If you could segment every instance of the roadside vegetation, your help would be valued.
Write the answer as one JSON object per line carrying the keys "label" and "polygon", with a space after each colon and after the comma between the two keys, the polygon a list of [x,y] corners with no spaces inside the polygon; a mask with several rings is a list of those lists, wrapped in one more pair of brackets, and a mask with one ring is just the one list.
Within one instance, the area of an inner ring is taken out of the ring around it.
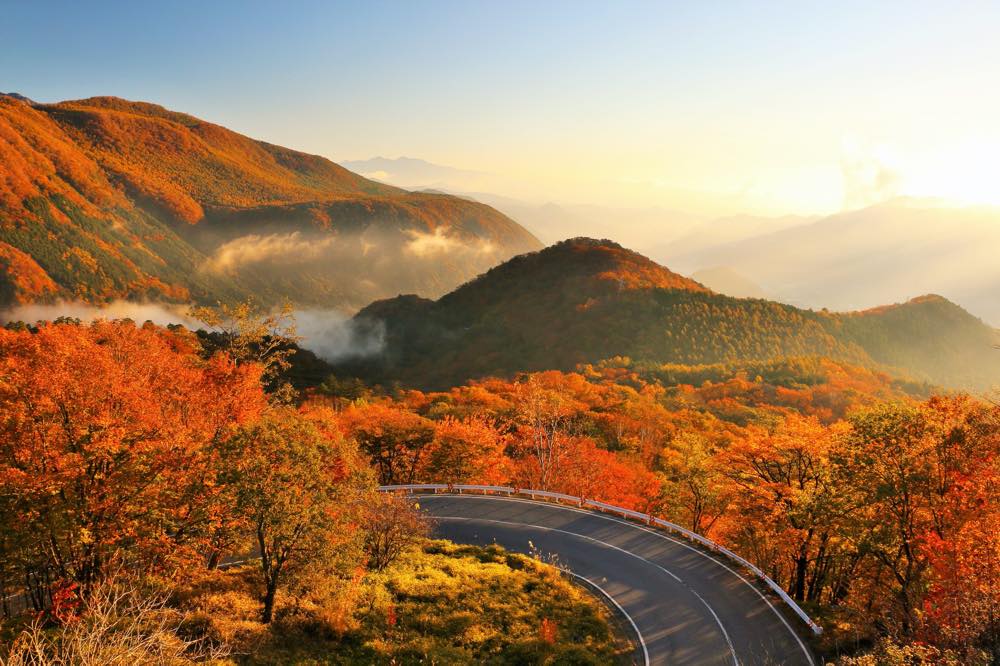
{"label": "roadside vegetation", "polygon": [[408,546],[384,571],[312,572],[277,599],[273,623],[261,622],[259,590],[262,572],[251,564],[219,570],[198,569],[182,582],[148,578],[142,585],[121,575],[98,586],[84,604],[80,616],[54,629],[36,621],[17,636],[10,651],[0,657],[3,666],[42,666],[46,664],[131,664],[140,663],[240,665],[277,664],[321,664],[354,665],[427,663],[440,664],[631,664],[632,646],[613,631],[605,608],[549,564],[493,546],[483,548],[422,539]]}

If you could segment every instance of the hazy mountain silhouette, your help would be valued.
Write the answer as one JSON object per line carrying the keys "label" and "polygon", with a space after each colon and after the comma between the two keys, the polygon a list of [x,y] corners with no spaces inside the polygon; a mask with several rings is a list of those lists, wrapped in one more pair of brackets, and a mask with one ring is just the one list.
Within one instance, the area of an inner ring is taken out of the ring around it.
{"label": "hazy mountain silhouette", "polygon": [[1000,209],[987,207],[950,207],[923,200],[901,199],[824,218],[815,222],[690,251],[669,252],[671,266],[688,273],[707,267],[726,266],[755,282],[778,299],[806,306],[836,309],[860,309],[903,300],[922,293],[939,293],[994,324],[1000,323],[1000,264],[995,255],[1000,243]]}

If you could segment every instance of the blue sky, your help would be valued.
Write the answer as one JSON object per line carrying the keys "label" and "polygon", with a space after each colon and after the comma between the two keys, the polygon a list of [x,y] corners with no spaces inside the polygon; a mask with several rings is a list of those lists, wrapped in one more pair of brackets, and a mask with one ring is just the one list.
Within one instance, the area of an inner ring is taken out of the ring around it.
{"label": "blue sky", "polygon": [[495,174],[528,187],[537,197],[636,204],[684,205],[684,191],[734,198],[745,208],[779,212],[823,212],[839,208],[852,194],[845,159],[860,173],[885,168],[899,172],[900,193],[988,197],[994,189],[981,172],[996,165],[993,148],[1000,145],[1000,3],[849,2],[545,2],[273,2],[0,2],[0,90],[16,91],[45,102],[107,94],[156,102],[273,142],[340,159],[406,155]]}

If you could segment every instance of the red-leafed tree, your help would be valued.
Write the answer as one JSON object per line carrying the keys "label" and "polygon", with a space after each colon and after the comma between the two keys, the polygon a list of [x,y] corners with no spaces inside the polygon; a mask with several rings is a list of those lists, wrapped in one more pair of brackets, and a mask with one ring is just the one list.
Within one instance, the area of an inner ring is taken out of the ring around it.
{"label": "red-leafed tree", "polygon": [[99,322],[89,326],[66,324],[40,326],[36,332],[0,330],[0,484],[4,517],[18,535],[16,550],[10,554],[37,607],[47,606],[52,587],[61,581],[76,582],[84,593],[110,567],[134,561],[161,566],[198,551],[218,514],[213,506],[214,486],[213,446],[239,424],[256,416],[265,404],[257,365],[237,366],[224,354],[201,359],[184,335],[150,327],[137,328],[130,322]]}
{"label": "red-leafed tree", "polygon": [[860,546],[883,570],[882,584],[871,591],[873,595],[887,596],[895,603],[885,610],[902,637],[916,636],[921,627],[921,612],[928,584],[932,581],[936,544],[947,543],[954,549],[961,543],[966,525],[979,514],[996,512],[998,499],[994,477],[998,444],[995,426],[988,425],[984,405],[968,398],[937,397],[921,405],[887,404],[852,416],[850,433],[837,453],[838,477],[855,492],[857,536]]}
{"label": "red-leafed tree", "polygon": [[427,449],[417,473],[419,479],[427,481],[451,483],[504,484],[510,476],[510,462],[505,453],[506,437],[500,433],[492,421],[483,417],[472,416],[462,419],[447,416],[435,423],[434,437]]}
{"label": "red-leafed tree", "polygon": [[382,402],[354,405],[343,411],[340,417],[340,423],[344,435],[356,441],[362,452],[369,456],[376,471],[379,483],[384,485],[413,483],[435,434],[434,422],[403,408]]}

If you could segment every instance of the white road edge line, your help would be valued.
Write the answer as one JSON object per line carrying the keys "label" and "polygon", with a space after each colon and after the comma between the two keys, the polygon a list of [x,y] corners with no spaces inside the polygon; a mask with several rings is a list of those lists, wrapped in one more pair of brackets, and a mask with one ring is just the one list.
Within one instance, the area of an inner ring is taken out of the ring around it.
{"label": "white road edge line", "polygon": [[660,531],[654,530],[633,522],[630,522],[594,511],[571,507],[556,503],[493,495],[443,494],[414,494],[414,496],[423,499],[437,497],[456,497],[476,499],[499,499],[505,501],[517,502],[533,505],[541,505],[579,513],[628,526],[643,531],[681,546],[715,563],[733,574],[754,591],[768,606],[788,630],[794,638],[811,665],[815,666],[816,662],[811,652],[784,616],[762,592],[742,575],[725,563],[701,550]]}
{"label": "white road edge line", "polygon": [[625,616],[635,633],[639,641],[642,651],[645,666],[649,666],[650,662],[649,656],[646,644],[642,635],[633,619],[617,601],[603,588],[598,584],[590,579],[575,573],[567,569],[561,571],[586,582],[586,583],[596,589]]}
{"label": "white road edge line", "polygon": [[735,666],[741,666],[734,647],[728,634],[719,617],[707,602],[692,588],[684,583],[682,579],[664,567],[641,556],[617,546],[589,536],[557,528],[544,526],[491,519],[445,516],[433,516],[437,520],[449,520],[475,522],[485,522],[508,525],[518,527],[525,527],[560,533],[591,541],[620,552],[646,563],[662,571],[672,577],[686,589],[691,591],[708,610],[715,620],[729,648]]}

